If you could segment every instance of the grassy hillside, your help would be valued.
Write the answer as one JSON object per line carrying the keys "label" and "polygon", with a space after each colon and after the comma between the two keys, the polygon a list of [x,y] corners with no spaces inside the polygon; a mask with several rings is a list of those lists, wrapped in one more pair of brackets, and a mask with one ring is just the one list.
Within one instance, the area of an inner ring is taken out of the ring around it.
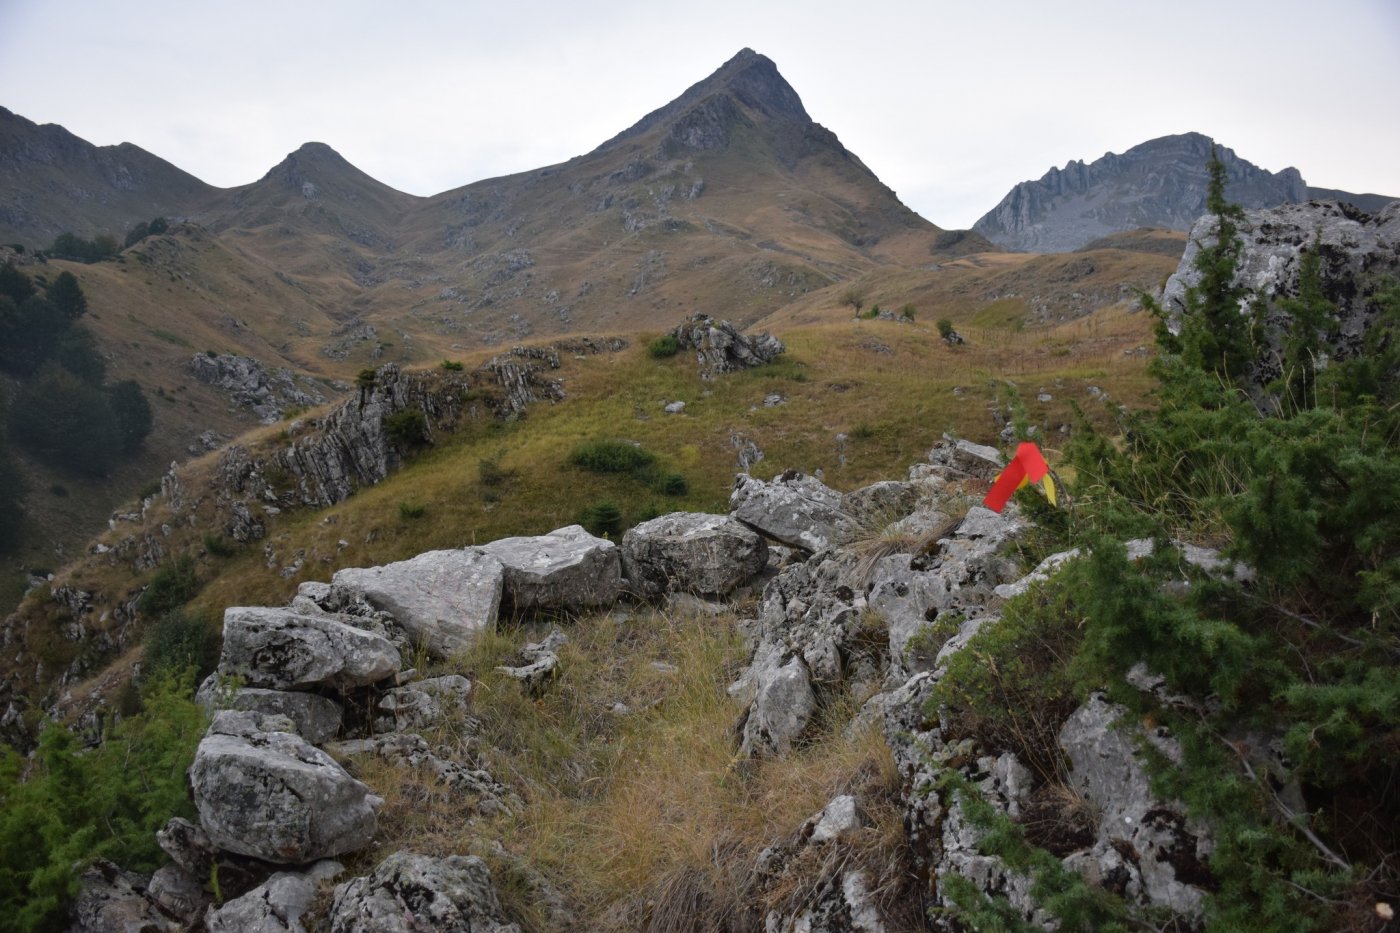
{"label": "grassy hillside", "polygon": [[[267,538],[245,546],[209,543],[224,534],[213,522],[211,480],[218,454],[210,454],[179,471],[189,501],[204,498],[195,519],[172,519],[160,500],[137,522],[119,522],[97,542],[114,549],[132,535],[155,534],[169,559],[188,553],[200,590],[189,609],[213,622],[227,605],[279,604],[304,580],[326,580],[338,567],[382,564],[434,548],[456,547],[516,534],[542,533],[580,520],[588,509],[607,502],[619,508],[625,526],[668,511],[726,511],[738,444],[752,441],[765,455],[751,472],[765,477],[790,468],[823,474],[827,483],[843,491],[902,474],[946,431],[987,443],[1020,405],[1054,452],[1076,401],[1098,420],[1110,412],[1095,400],[1103,391],[1120,403],[1141,403],[1148,388],[1143,357],[1131,351],[1146,340],[1147,316],[1120,309],[1048,329],[968,328],[969,345],[950,348],[930,325],[864,320],[780,331],[789,351],[769,366],[704,382],[688,354],[657,360],[647,352],[645,335],[618,353],[563,359],[559,373],[568,396],[561,403],[539,403],[516,421],[479,417],[417,456],[388,480],[328,509],[300,509],[267,516]],[[92,619],[127,602],[162,571],[137,571],[115,551],[87,556],[59,573],[57,581],[94,594]],[[685,493],[667,495],[658,485],[626,475],[596,475],[569,464],[574,447],[600,438],[635,442],[656,456],[659,474],[684,476]],[[61,639],[43,638],[34,647],[51,672],[89,649]],[[44,630],[64,614],[35,593],[22,615]],[[256,448],[287,444],[287,423],[261,429],[239,441]],[[140,616],[123,638],[132,642],[154,620]],[[685,412],[672,416],[662,410],[671,401],[685,401]],[[104,625],[115,633],[124,626],[113,616]],[[30,666],[16,668],[33,689]]]}

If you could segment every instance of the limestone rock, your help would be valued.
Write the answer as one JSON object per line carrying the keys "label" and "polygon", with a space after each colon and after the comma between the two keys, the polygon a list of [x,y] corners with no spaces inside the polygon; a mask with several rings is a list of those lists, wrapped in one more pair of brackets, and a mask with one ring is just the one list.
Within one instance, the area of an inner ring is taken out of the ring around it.
{"label": "limestone rock", "polygon": [[326,399],[315,382],[307,376],[294,376],[290,370],[283,368],[269,370],[257,359],[230,354],[212,356],[202,353],[191,358],[190,369],[196,380],[228,393],[237,405],[249,408],[267,425],[282,419],[284,409],[294,406],[309,407],[324,403]]}
{"label": "limestone rock", "polygon": [[[1131,899],[1161,907],[1189,917],[1199,917],[1210,878],[1206,863],[1214,843],[1204,828],[1187,819],[1180,804],[1162,801],[1154,795],[1131,733],[1142,730],[1118,725],[1128,711],[1096,694],[1070,716],[1058,739],[1072,765],[1070,783],[1100,814],[1098,838],[1092,848],[1076,860],[1075,866],[1090,877],[1116,874],[1124,878],[1124,894]],[[1170,757],[1180,759],[1180,752],[1170,738],[1157,731],[1144,737]]]}
{"label": "limestone rock", "polygon": [[293,723],[296,733],[315,746],[335,736],[341,727],[343,712],[341,705],[333,700],[313,693],[276,690],[248,687],[233,691],[223,703],[223,708],[286,716]]}
{"label": "limestone rock", "polygon": [[[388,364],[376,370],[373,384],[318,418],[308,419],[303,430],[290,444],[266,456],[256,456],[239,444],[221,453],[216,469],[218,491],[222,499],[254,498],[286,505],[328,506],[344,500],[357,488],[372,485],[384,479],[402,460],[403,452],[394,444],[385,427],[386,418],[408,409],[422,411],[429,434],[455,425],[462,413],[464,392],[471,382],[466,374],[431,372],[402,372],[395,364]],[[273,476],[290,477],[293,487],[271,480]]]}
{"label": "limestone rock", "polygon": [[499,560],[504,569],[504,598],[514,610],[608,606],[616,601],[621,591],[621,566],[617,547],[613,542],[594,536],[579,525],[571,525],[542,536],[505,538],[484,545],[479,550]]}
{"label": "limestone rock", "polygon": [[171,858],[172,862],[196,878],[202,879],[208,876],[215,854],[215,848],[203,829],[183,817],[173,817],[156,835],[158,845]]}
{"label": "limestone rock", "polygon": [[808,820],[804,833],[809,842],[818,843],[845,840],[866,824],[860,815],[855,797],[849,794],[844,794],[836,797],[821,811]]}
{"label": "limestone rock", "polygon": [[735,518],[782,543],[816,552],[848,540],[855,530],[854,522],[843,510],[843,496],[815,478],[793,471],[788,471],[767,482],[742,474],[738,475],[730,498],[730,509]]}
{"label": "limestone rock", "polygon": [[758,366],[770,362],[785,351],[784,344],[766,332],[754,337],[744,336],[727,321],[718,321],[706,315],[695,315],[672,331],[681,348],[695,351],[702,378],[710,379],[716,375]]}
{"label": "limestone rock", "polygon": [[555,677],[559,664],[558,649],[568,641],[567,636],[556,626],[541,643],[528,643],[522,648],[521,653],[527,663],[520,666],[500,666],[498,670],[519,681],[529,689],[538,692]]}
{"label": "limestone rock", "polygon": [[345,870],[338,862],[327,860],[316,863],[306,872],[277,872],[262,884],[241,896],[209,910],[205,920],[208,933],[242,933],[247,930],[262,933],[305,933],[299,918],[310,909],[320,883],[332,879]]}
{"label": "limestone rock", "polygon": [[415,933],[422,930],[447,931],[451,933],[519,933],[518,926],[505,920],[486,863],[477,857],[450,856],[439,859],[401,851],[386,858],[371,874],[337,886],[330,916],[330,933]]}
{"label": "limestone rock", "polygon": [[249,686],[278,690],[296,690],[328,684],[341,690],[374,683],[400,670],[400,654],[386,639],[325,616],[306,615],[283,609],[247,607],[235,607],[225,610],[223,651],[218,671],[226,677],[239,677]]}
{"label": "limestone rock", "polygon": [[361,849],[371,841],[377,828],[376,809],[382,801],[370,795],[369,788],[346,773],[331,757],[292,733],[264,731],[256,713],[224,711],[217,714],[190,767],[191,786],[201,825],[212,842],[221,849],[281,864],[299,864]]}
{"label": "limestone rock", "polygon": [[1010,599],[1027,592],[1032,587],[1049,579],[1062,565],[1079,556],[1081,552],[1078,547],[1070,550],[1050,555],[1041,561],[1032,572],[1012,583],[998,585],[994,591],[999,598]]}
{"label": "limestone rock", "polygon": [[212,897],[204,888],[204,879],[196,877],[178,865],[168,864],[157,870],[151,877],[146,893],[148,898],[164,912],[186,924],[191,924],[203,914]]}
{"label": "limestone rock", "polygon": [[756,694],[741,731],[741,754],[785,756],[806,730],[816,711],[817,703],[809,672],[800,657],[792,657],[784,663],[763,667],[756,675]]}
{"label": "limestone rock", "polygon": [[452,674],[413,682],[389,691],[379,700],[379,708],[391,714],[397,731],[401,731],[429,727],[443,720],[445,716],[460,714],[465,708],[472,689],[471,681],[460,675]]}
{"label": "limestone rock", "polygon": [[[126,933],[135,929],[147,933],[177,933],[183,925],[163,915],[146,893],[148,880],[145,876],[123,870],[103,859],[99,859],[86,869],[81,876],[79,890],[72,909],[72,930],[84,933]],[[10,909],[17,909],[19,905],[9,905]]]}
{"label": "limestone rock", "polygon": [[878,530],[911,514],[919,502],[919,490],[915,484],[896,481],[881,481],[843,495],[841,510],[862,530]]}
{"label": "limestone rock", "polygon": [[771,911],[764,919],[764,933],[884,933],[887,929],[869,886],[867,871],[850,869],[825,880],[810,897],[810,904],[790,916],[778,911]]}
{"label": "limestone rock", "polygon": [[[1320,347],[1323,359],[1348,360],[1363,355],[1365,335],[1381,312],[1380,291],[1386,278],[1400,274],[1400,202],[1394,202],[1373,216],[1336,202],[1309,202],[1248,211],[1237,225],[1241,241],[1235,284],[1245,287],[1240,313],[1249,313],[1254,304],[1298,295],[1302,252],[1317,243],[1322,293],[1337,306],[1336,316],[1324,325]],[[1214,215],[1203,215],[1193,226],[1177,272],[1168,279],[1160,301],[1174,333],[1179,331],[1187,291],[1200,283],[1202,273],[1194,264],[1203,244],[1214,242],[1219,221]],[[1268,314],[1261,334],[1273,350],[1248,375],[1259,393],[1281,374],[1280,351],[1292,323],[1287,314],[1277,310]]]}
{"label": "limestone rock", "polygon": [[762,571],[768,561],[768,548],[761,536],[729,516],[698,513],[671,513],[643,523],[627,531],[622,542],[622,564],[631,590],[645,598],[654,599],[670,592],[686,592],[704,596],[724,596]]}
{"label": "limestone rock", "polygon": [[331,599],[349,601],[363,599],[376,608],[389,612],[402,627],[435,657],[445,658],[464,651],[474,643],[476,633],[495,627],[503,588],[504,569],[499,559],[476,548],[425,552],[409,560],[371,568],[347,568],[334,573],[331,583]]}
{"label": "limestone rock", "polygon": [[927,460],[931,465],[944,468],[955,475],[965,476],[992,482],[1004,467],[1004,461],[999,451],[994,447],[979,445],[963,439],[957,439],[945,434],[942,441],[930,449]]}

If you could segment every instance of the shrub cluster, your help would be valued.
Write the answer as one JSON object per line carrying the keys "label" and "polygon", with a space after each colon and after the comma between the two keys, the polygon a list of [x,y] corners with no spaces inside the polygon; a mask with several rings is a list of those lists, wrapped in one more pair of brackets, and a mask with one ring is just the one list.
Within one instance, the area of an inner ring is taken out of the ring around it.
{"label": "shrub cluster", "polygon": [[661,359],[673,357],[679,352],[680,346],[679,342],[674,335],[668,334],[657,338],[648,344],[648,352],[651,357]]}
{"label": "shrub cluster", "polygon": [[139,711],[113,726],[99,747],[85,752],[72,732],[57,723],[48,727],[40,738],[37,751],[28,763],[8,747],[0,746],[0,904],[0,931],[32,931],[68,928],[68,906],[78,889],[78,868],[97,858],[107,858],[133,871],[152,872],[165,860],[154,835],[172,816],[194,817],[186,785],[186,771],[207,725],[203,711],[192,699],[193,678],[168,675],[151,679],[138,697]]}
{"label": "shrub cluster", "polygon": [[[1189,293],[1178,334],[1159,330],[1157,409],[1124,416],[1121,439],[1098,436],[1083,418],[1066,456],[1076,473],[1073,516],[1059,515],[1046,534],[1088,551],[1045,591],[1008,605],[1002,622],[975,639],[938,686],[939,699],[1044,770],[1055,766],[1057,721],[1090,690],[1106,686],[1118,701],[1170,728],[1184,748],[1183,762],[1155,761],[1155,789],[1210,823],[1216,846],[1207,863],[1214,880],[1205,918],[1210,929],[1338,929],[1347,911],[1367,911],[1400,872],[1400,829],[1393,791],[1400,777],[1400,499],[1400,286],[1367,282],[1373,313],[1363,354],[1320,367],[1322,339],[1339,319],[1319,288],[1317,257],[1305,254],[1300,296],[1240,315],[1238,211],[1223,202],[1223,167],[1213,164],[1211,204],[1222,223],[1196,259],[1203,281]],[[1306,806],[1297,812],[1282,801],[1268,775],[1249,763],[1247,742],[1281,740]],[[1188,565],[1175,540],[1215,543],[1254,570],[1251,582]],[[1125,685],[1126,671],[1139,662],[1166,679],[1166,691],[1184,700],[1168,707]],[[1282,350],[1266,345],[1249,319],[1287,322]],[[969,899],[966,919],[976,923],[1002,916],[1004,904]],[[1132,536],[1154,539],[1152,557],[1130,561],[1121,541]],[[1263,386],[1258,373],[1283,373]]]}
{"label": "shrub cluster", "polygon": [[606,474],[631,473],[650,466],[656,461],[654,455],[637,445],[621,440],[597,440],[577,445],[570,454],[569,463],[595,473]]}

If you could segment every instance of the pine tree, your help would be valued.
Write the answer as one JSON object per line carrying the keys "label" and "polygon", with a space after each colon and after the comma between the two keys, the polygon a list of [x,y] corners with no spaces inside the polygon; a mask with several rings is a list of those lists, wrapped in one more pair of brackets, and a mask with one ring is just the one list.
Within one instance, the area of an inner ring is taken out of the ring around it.
{"label": "pine tree", "polygon": [[1201,281],[1187,290],[1179,343],[1183,360],[1190,365],[1216,374],[1226,381],[1239,381],[1245,376],[1254,355],[1251,339],[1252,316],[1244,304],[1248,292],[1236,279],[1241,243],[1237,224],[1243,217],[1243,209],[1225,199],[1226,170],[1214,149],[1208,166],[1210,178],[1206,209],[1217,219],[1214,242],[1203,243],[1194,261]]}

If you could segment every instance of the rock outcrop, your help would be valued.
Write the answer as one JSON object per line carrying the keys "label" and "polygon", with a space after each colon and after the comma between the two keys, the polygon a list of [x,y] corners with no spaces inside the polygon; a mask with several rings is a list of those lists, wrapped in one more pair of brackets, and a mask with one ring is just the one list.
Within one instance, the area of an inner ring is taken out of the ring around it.
{"label": "rock outcrop", "polygon": [[718,321],[706,315],[695,315],[672,331],[681,349],[694,351],[702,378],[711,379],[716,375],[766,364],[785,351],[784,345],[776,338],[765,332],[754,337],[743,335],[729,321]]}
{"label": "rock outcrop", "polygon": [[[1255,302],[1269,303],[1298,296],[1302,251],[1314,250],[1320,258],[1319,271],[1323,296],[1336,305],[1336,313],[1320,335],[1324,359],[1348,360],[1362,354],[1367,331],[1380,311],[1380,295],[1387,279],[1400,275],[1400,201],[1371,216],[1339,203],[1314,202],[1246,211],[1238,226],[1240,242],[1235,282],[1246,289],[1240,313],[1250,313]],[[1218,218],[1206,214],[1193,227],[1177,272],[1168,279],[1160,301],[1174,331],[1179,331],[1181,315],[1186,311],[1186,292],[1201,282],[1201,271],[1194,265],[1203,243],[1213,243],[1218,233]],[[1273,351],[1250,375],[1261,388],[1281,374],[1281,346],[1291,323],[1286,313],[1274,309],[1267,317],[1265,336]]]}
{"label": "rock outcrop", "polygon": [[327,399],[323,387],[306,376],[298,376],[286,368],[269,369],[259,360],[234,354],[211,355],[197,353],[190,361],[191,372],[197,380],[226,392],[236,406],[250,409],[266,425],[282,419],[286,410],[295,407],[305,408],[323,404]]}

